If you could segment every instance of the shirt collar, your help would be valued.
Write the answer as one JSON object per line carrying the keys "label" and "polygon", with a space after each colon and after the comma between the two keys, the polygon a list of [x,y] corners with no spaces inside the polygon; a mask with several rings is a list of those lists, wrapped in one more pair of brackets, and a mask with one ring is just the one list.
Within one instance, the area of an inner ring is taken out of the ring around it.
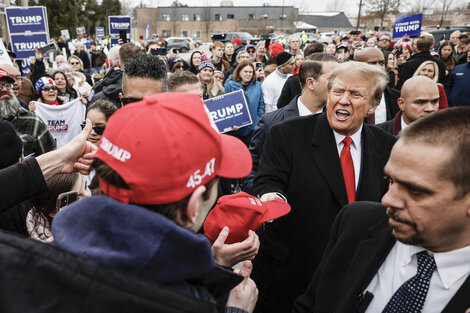
{"label": "shirt collar", "polygon": [[402,113],[401,120],[401,129],[402,131],[406,128],[409,126],[404,122],[403,115]]}
{"label": "shirt collar", "polygon": [[[355,134],[348,136],[351,137],[352,141],[351,147],[352,147],[358,150],[361,145],[362,135],[361,137],[363,125],[361,125],[360,129],[354,133]],[[337,146],[338,145],[342,144],[342,142],[346,136],[338,133],[337,132],[333,130],[334,135]]]}
{"label": "shirt collar", "polygon": [[[470,264],[468,261],[470,258],[470,246],[451,251],[436,253],[428,251],[429,254],[434,256],[438,275],[444,287],[448,289],[455,283],[462,278],[467,276],[470,272]],[[407,265],[411,262],[414,255],[427,249],[417,246],[407,245],[397,241],[397,243],[403,251],[404,258],[402,264]]]}
{"label": "shirt collar", "polygon": [[301,101],[301,96],[299,96],[297,101],[297,105],[299,112],[299,116],[305,116],[309,115],[322,113],[323,108],[316,112],[311,112]]}

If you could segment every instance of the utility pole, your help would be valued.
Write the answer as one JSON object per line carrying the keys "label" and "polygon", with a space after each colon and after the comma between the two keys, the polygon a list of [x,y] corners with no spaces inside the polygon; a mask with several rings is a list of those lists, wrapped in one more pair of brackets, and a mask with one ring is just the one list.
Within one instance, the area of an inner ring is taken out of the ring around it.
{"label": "utility pole", "polygon": [[356,30],[359,30],[360,22],[361,12],[362,4],[362,0],[360,0],[359,5],[358,15],[357,20]]}
{"label": "utility pole", "polygon": [[283,29],[284,13],[284,6],[285,0],[283,0],[282,6],[281,19],[281,32]]}

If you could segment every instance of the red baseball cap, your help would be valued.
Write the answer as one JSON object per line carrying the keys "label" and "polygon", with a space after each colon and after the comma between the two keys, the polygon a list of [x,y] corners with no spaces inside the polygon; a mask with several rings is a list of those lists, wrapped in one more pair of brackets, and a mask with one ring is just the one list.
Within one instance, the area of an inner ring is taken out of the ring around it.
{"label": "red baseball cap", "polygon": [[232,40],[231,41],[232,43],[236,43],[240,45],[242,44],[242,42],[241,38],[237,37]]}
{"label": "red baseball cap", "polygon": [[4,79],[10,82],[11,83],[15,83],[15,79],[6,71],[0,68],[0,79]]}
{"label": "red baseball cap", "polygon": [[252,166],[251,155],[242,141],[235,137],[219,133],[208,115],[208,111],[199,96],[191,94],[171,93],[162,93],[144,98],[142,101],[131,104],[120,109],[110,117],[95,157],[104,162],[120,175],[131,189],[120,188],[110,184],[100,177],[100,186],[105,194],[123,203],[150,204],[167,204],[179,201],[188,196],[198,187],[206,184],[217,176],[229,178],[242,178],[250,173]]}
{"label": "red baseball cap", "polygon": [[244,241],[248,236],[248,230],[256,231],[263,223],[283,216],[289,213],[291,209],[288,203],[279,199],[263,202],[255,197],[243,192],[220,197],[215,206],[208,215],[204,223],[204,233],[210,240],[214,242],[223,228],[227,225],[230,230],[229,234],[225,242],[229,244]]}
{"label": "red baseball cap", "polygon": [[280,43],[273,43],[269,45],[269,49],[271,52],[271,56],[273,57],[277,57],[277,55],[284,51],[284,46]]}

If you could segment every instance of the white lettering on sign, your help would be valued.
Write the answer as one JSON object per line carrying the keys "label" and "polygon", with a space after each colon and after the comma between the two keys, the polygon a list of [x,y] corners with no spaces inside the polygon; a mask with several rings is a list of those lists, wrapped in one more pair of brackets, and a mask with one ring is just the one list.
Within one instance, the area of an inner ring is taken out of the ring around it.
{"label": "white lettering on sign", "polygon": [[214,121],[217,121],[226,117],[230,115],[234,115],[240,112],[243,108],[243,104],[242,103],[238,103],[227,107],[223,108],[210,112],[211,116]]}
{"label": "white lettering on sign", "polygon": [[413,24],[415,25],[410,25],[398,26],[400,25],[395,26],[395,32],[400,32],[413,31],[418,29],[420,25],[418,24]]}
{"label": "white lettering on sign", "polygon": [[104,137],[102,137],[102,140],[100,146],[101,149],[113,157],[122,162],[124,162],[129,159],[131,158],[131,153],[121,148],[120,148],[112,143]]}
{"label": "white lettering on sign", "polygon": [[203,179],[206,177],[211,176],[214,174],[215,158],[213,158],[207,162],[204,171],[203,175],[199,174],[203,171],[200,169],[196,170],[189,178],[187,184],[187,188],[194,188],[201,184]]}
{"label": "white lettering on sign", "polygon": [[41,17],[43,16],[15,16],[13,17],[9,17],[10,20],[13,25],[20,24],[40,24],[43,18]]}
{"label": "white lettering on sign", "polygon": [[128,29],[130,24],[128,23],[111,23],[113,29]]}
{"label": "white lettering on sign", "polygon": [[46,42],[23,42],[19,43],[14,43],[16,50],[17,51],[34,50],[35,48],[39,48],[45,46],[46,44]]}

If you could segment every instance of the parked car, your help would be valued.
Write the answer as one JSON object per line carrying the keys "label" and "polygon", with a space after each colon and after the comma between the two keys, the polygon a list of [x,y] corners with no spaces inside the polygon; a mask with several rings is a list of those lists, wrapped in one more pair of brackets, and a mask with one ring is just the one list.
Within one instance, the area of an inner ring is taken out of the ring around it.
{"label": "parked car", "polygon": [[260,39],[253,36],[250,33],[246,32],[230,32],[226,33],[212,34],[211,38],[212,38],[213,41],[218,40],[216,41],[226,42],[230,41],[238,37],[238,38],[242,39],[243,44],[256,44]]}
{"label": "parked car", "polygon": [[190,50],[191,50],[191,40],[190,38],[182,37],[170,37],[165,39],[166,43],[167,41],[167,47],[166,45],[167,50],[174,48],[181,52],[186,52]]}

